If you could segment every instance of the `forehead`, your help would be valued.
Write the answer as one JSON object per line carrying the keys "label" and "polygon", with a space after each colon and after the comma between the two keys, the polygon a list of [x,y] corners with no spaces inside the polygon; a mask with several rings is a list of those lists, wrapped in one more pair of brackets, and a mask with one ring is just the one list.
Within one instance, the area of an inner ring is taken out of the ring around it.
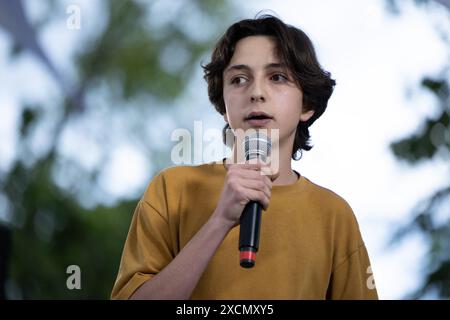
{"label": "forehead", "polygon": [[279,58],[277,54],[276,43],[274,39],[270,37],[266,36],[250,36],[242,39],[237,42],[235,48],[234,53],[231,59],[229,64],[240,64],[255,65],[279,62]]}

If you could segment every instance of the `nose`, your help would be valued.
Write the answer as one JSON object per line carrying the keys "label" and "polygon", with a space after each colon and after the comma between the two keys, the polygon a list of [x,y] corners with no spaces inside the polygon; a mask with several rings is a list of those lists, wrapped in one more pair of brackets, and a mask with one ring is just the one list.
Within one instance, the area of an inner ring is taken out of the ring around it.
{"label": "nose", "polygon": [[260,94],[261,95],[253,95],[252,93],[251,100],[252,103],[259,102],[265,102],[265,100],[264,96]]}
{"label": "nose", "polygon": [[263,89],[263,85],[262,80],[255,79],[252,89],[250,98],[251,102],[252,103],[261,102],[265,102],[266,100],[266,93],[264,87]]}

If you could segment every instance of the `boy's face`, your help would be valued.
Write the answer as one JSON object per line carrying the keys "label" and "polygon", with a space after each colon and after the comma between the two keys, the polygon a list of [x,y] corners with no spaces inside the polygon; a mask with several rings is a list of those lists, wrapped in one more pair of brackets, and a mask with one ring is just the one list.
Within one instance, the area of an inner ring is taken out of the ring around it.
{"label": "boy's face", "polygon": [[[237,41],[234,54],[231,59],[223,74],[223,94],[226,110],[224,117],[233,130],[238,129],[260,128],[269,129],[279,129],[280,145],[287,142],[292,147],[295,136],[295,132],[299,121],[306,121],[313,115],[313,111],[303,112],[302,97],[302,90],[296,85],[293,76],[281,65],[281,60],[276,56],[275,41],[268,36],[250,36]],[[248,120],[249,114],[254,113],[263,113],[269,118],[263,119],[254,118]]]}

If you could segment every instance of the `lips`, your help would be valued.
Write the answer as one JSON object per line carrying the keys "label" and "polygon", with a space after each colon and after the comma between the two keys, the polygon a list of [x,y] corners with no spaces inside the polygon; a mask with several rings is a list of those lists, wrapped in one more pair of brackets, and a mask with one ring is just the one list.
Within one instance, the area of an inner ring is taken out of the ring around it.
{"label": "lips", "polygon": [[265,119],[269,118],[272,119],[273,117],[266,113],[262,111],[253,111],[255,112],[251,112],[246,118],[246,120],[253,119]]}
{"label": "lips", "polygon": [[273,117],[266,113],[261,111],[257,111],[259,112],[252,112],[245,118],[245,122],[246,121],[253,126],[262,126],[270,122],[273,118]]}

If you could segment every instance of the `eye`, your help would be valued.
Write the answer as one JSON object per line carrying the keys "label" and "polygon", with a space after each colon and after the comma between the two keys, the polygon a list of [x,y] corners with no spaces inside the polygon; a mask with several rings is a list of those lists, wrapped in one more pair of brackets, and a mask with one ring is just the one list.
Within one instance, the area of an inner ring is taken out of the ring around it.
{"label": "eye", "polygon": [[237,76],[233,78],[232,79],[230,83],[233,84],[239,85],[244,83],[248,80],[245,77],[241,76]]}
{"label": "eye", "polygon": [[284,82],[288,81],[288,79],[285,75],[278,73],[273,75],[272,74],[271,79],[274,80],[276,82]]}

